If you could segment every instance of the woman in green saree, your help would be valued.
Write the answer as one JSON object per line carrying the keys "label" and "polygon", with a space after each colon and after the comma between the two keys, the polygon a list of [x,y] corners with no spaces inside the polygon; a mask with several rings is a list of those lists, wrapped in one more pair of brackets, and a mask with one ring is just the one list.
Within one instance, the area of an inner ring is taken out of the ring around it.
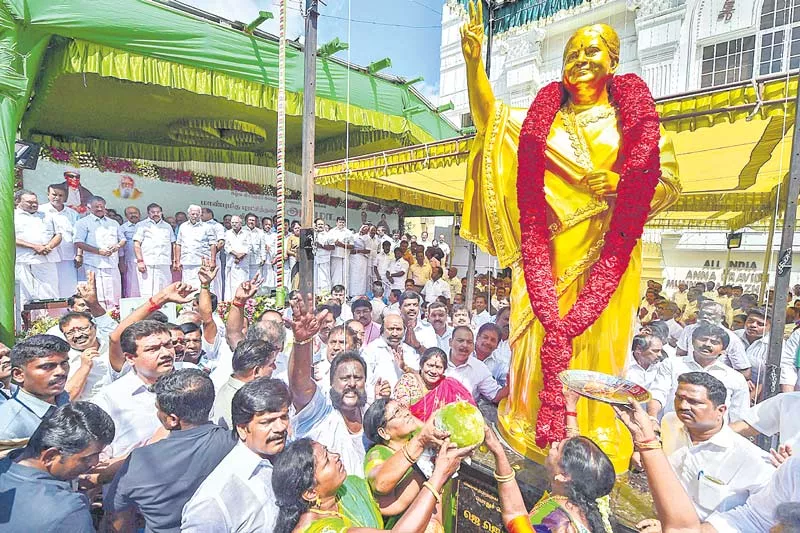
{"label": "woman in green saree", "polygon": [[[348,476],[338,454],[331,452],[324,446],[309,439],[299,439],[288,446],[277,458],[274,465],[272,481],[280,513],[275,528],[275,533],[372,533],[383,531],[384,525],[380,512],[366,481],[355,476]],[[391,530],[395,532],[423,531],[430,519],[435,506],[441,499],[441,489],[457,469],[462,459],[472,452],[472,448],[458,449],[445,440],[436,459],[433,473],[408,509]]]}

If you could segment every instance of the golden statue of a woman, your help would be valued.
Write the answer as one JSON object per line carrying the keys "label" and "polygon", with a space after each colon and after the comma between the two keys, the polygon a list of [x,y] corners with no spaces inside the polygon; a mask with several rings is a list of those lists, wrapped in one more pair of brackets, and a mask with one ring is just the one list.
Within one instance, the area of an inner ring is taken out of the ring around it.
{"label": "golden statue of a woman", "polygon": [[[561,90],[564,97],[547,134],[543,160],[544,174],[543,183],[553,280],[559,314],[562,319],[573,307],[603,249],[606,234],[615,209],[625,209],[626,205],[616,205],[617,191],[624,165],[621,155],[621,112],[608,91],[619,63],[619,37],[610,26],[599,24],[578,29],[565,46]],[[512,268],[511,342],[513,353],[510,374],[510,395],[499,406],[500,429],[510,445],[530,458],[542,462],[548,451],[536,444],[535,433],[543,380],[542,363],[539,357],[546,331],[533,310],[526,281],[517,187],[520,135],[527,110],[511,108],[496,100],[484,69],[482,57],[483,24],[481,2],[470,4],[470,21],[461,29],[471,111],[477,134],[473,144],[468,170],[461,235],[497,257],[501,266]],[[572,338],[570,368],[592,370],[621,376],[628,356],[638,304],[641,269],[641,243],[636,241],[628,264],[606,306],[584,332]],[[632,450],[630,437],[607,404],[581,399],[577,410],[580,433],[593,439],[609,455],[618,472],[626,471]],[[653,141],[654,151],[660,153],[660,176],[649,204],[651,216],[674,202],[681,191],[673,146],[662,129],[659,141]]]}

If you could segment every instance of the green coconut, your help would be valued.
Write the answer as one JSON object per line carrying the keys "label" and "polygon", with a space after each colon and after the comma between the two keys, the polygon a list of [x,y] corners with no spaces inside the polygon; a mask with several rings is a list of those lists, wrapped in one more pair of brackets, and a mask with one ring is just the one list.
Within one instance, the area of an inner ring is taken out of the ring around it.
{"label": "green coconut", "polygon": [[447,405],[438,410],[435,415],[435,423],[437,428],[450,434],[450,441],[460,448],[477,445],[483,442],[485,436],[484,431],[484,419],[479,409],[475,406],[466,401],[459,401]]}

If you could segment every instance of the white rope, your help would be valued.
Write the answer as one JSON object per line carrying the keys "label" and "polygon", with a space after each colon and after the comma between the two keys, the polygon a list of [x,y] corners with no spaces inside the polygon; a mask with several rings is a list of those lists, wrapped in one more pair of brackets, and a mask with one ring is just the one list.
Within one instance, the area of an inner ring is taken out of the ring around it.
{"label": "white rope", "polygon": [[[352,0],[348,0],[347,23],[347,41],[348,45],[347,52],[347,61],[348,65],[347,74],[346,115],[346,136],[345,159],[346,163],[345,186],[345,198],[344,207],[345,227],[349,229],[349,211],[348,207],[349,199],[349,179],[351,170],[349,158],[350,150],[350,110],[351,70],[350,65],[352,65],[351,58],[352,41],[351,37],[352,17],[351,8]],[[349,254],[346,252],[343,267],[344,278],[343,283],[345,290],[345,300],[349,292]]]}

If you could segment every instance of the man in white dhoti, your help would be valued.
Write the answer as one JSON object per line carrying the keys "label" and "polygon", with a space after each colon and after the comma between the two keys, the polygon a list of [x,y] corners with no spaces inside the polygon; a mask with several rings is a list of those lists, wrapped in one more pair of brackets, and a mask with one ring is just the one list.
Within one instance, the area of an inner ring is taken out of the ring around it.
{"label": "man in white dhoti", "polygon": [[136,271],[140,293],[140,296],[149,298],[173,282],[170,268],[174,263],[174,253],[173,248],[176,238],[171,226],[163,220],[162,208],[155,202],[147,206],[148,218],[138,223],[133,237],[136,260]]}
{"label": "man in white dhoti", "polygon": [[251,246],[250,242],[251,232],[243,227],[241,217],[234,215],[231,219],[231,229],[226,231],[224,235],[225,245],[225,251],[227,255],[226,268],[225,290],[224,294],[228,299],[232,299],[239,285],[250,279],[249,256]]}
{"label": "man in white dhoti", "polygon": [[40,206],[39,211],[50,216],[55,227],[55,232],[61,234],[61,243],[52,253],[59,259],[56,263],[58,281],[57,294],[58,298],[68,298],[74,294],[77,286],[77,271],[83,259],[81,253],[79,261],[76,257],[74,242],[74,227],[79,217],[78,213],[71,209],[66,207],[65,203],[67,191],[63,184],[48,185],[48,196],[49,202]]}
{"label": "man in white dhoti", "polygon": [[121,295],[121,280],[119,266],[119,250],[125,245],[126,241],[118,223],[106,216],[106,202],[104,198],[96,196],[89,199],[89,214],[77,222],[75,228],[75,241],[76,247],[84,251],[84,264],[87,272],[94,272],[98,297],[98,301],[107,309],[118,306]]}
{"label": "man in white dhoti", "polygon": [[347,272],[349,257],[349,251],[352,247],[353,235],[345,226],[346,218],[339,216],[336,221],[336,227],[331,229],[328,233],[329,239],[334,243],[335,247],[331,254],[330,268],[332,285],[343,285],[348,281]]}
{"label": "man in white dhoti", "polygon": [[251,232],[250,242],[251,248],[249,254],[249,279],[255,278],[256,273],[260,272],[265,262],[264,241],[264,233],[262,229],[258,227],[258,217],[252,213],[248,213],[245,218],[246,229]]}
{"label": "man in white dhoti", "polygon": [[[216,256],[217,234],[214,228],[201,220],[201,206],[191,204],[187,210],[188,220],[180,226],[176,242],[175,259],[176,263],[175,268],[182,271],[182,281],[196,288],[200,287],[198,273],[204,259],[209,259]],[[220,300],[222,299],[222,291],[215,293]]]}
{"label": "man in white dhoti", "polygon": [[271,218],[267,217],[263,217],[262,221],[263,237],[264,261],[262,272],[263,286],[270,288],[276,287],[276,264],[279,259],[277,253],[277,234],[273,229],[273,223]]}
{"label": "man in white dhoti", "polygon": [[226,262],[228,257],[224,257],[225,245],[224,239],[226,230],[225,226],[216,221],[214,217],[214,213],[210,208],[204,207],[201,211],[201,219],[213,229],[216,235],[217,242],[216,247],[217,252],[215,260],[215,264],[220,265],[221,276],[216,276],[212,282],[211,291],[221,299],[225,285],[225,280],[224,278],[227,274]]}
{"label": "man in white dhoti", "polygon": [[369,225],[362,225],[358,234],[353,237],[353,247],[350,253],[349,290],[350,297],[358,297],[366,295],[368,271],[370,262],[369,257],[370,251],[368,247],[369,229]]}
{"label": "man in white dhoti", "polygon": [[125,246],[120,250],[122,270],[123,296],[127,298],[136,297],[140,296],[137,272],[137,264],[133,241],[136,226],[141,220],[141,214],[138,208],[134,206],[127,206],[124,211],[126,220],[120,227],[126,242]]}
{"label": "man in white dhoti", "polygon": [[390,266],[395,260],[394,255],[391,251],[393,242],[385,240],[381,243],[381,249],[377,255],[375,265],[373,268],[373,272],[375,280],[383,285],[384,292],[387,293],[391,290],[394,280],[386,276]]}
{"label": "man in white dhoti", "polygon": [[20,298],[19,307],[21,311],[24,305],[32,300],[53,299],[58,297],[58,281],[56,264],[59,260],[59,254],[55,250],[61,242],[61,235],[56,230],[54,222],[50,215],[39,211],[38,200],[35,194],[26,190],[19,190],[14,195],[15,207],[14,218],[16,245],[15,277],[20,284]]}
{"label": "man in white dhoti", "polygon": [[372,285],[375,280],[374,275],[374,267],[377,261],[377,256],[380,243],[377,237],[377,227],[369,223],[369,228],[368,239],[366,239],[366,243],[369,250],[367,270],[367,281],[366,285],[368,292]]}
{"label": "man in white dhoti", "polygon": [[319,295],[323,293],[329,293],[332,288],[330,267],[331,265],[331,254],[335,247],[328,234],[325,230],[325,221],[321,218],[315,219],[315,231],[316,249],[314,258],[315,270],[314,285],[315,295]]}

